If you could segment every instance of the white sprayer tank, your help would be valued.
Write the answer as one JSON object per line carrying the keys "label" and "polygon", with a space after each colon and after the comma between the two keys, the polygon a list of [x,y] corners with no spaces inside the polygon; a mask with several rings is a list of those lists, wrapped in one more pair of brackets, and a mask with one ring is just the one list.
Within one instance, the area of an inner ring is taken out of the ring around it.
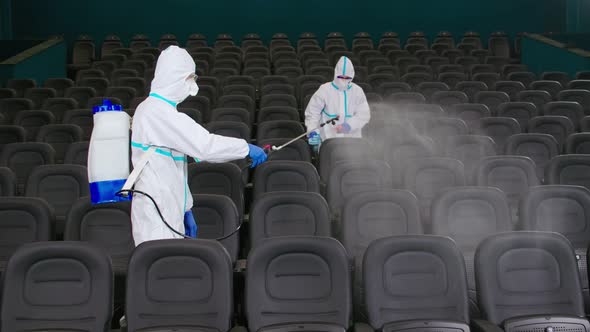
{"label": "white sprayer tank", "polygon": [[124,112],[121,105],[113,105],[110,101],[105,99],[102,105],[93,107],[93,112],[94,126],[91,137],[88,154],[88,175],[92,204],[110,203],[119,201],[130,200],[130,197],[120,197],[114,194],[121,190],[130,173],[129,166],[129,150],[130,116]]}

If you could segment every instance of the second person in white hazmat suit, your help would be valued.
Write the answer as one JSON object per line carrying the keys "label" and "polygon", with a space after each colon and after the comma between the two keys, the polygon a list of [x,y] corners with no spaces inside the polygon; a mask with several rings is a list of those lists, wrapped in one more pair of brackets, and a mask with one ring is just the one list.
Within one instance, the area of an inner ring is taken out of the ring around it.
{"label": "second person in white hazmat suit", "polygon": [[362,137],[362,128],[370,121],[370,109],[364,92],[362,88],[352,82],[355,75],[354,67],[351,61],[347,57],[343,56],[339,60],[335,68],[334,81],[321,85],[311,99],[305,111],[305,124],[308,131],[317,127],[322,123],[338,116],[339,120],[335,126],[325,126],[316,132],[309,133],[309,143],[312,145],[319,145],[322,140],[337,137]]}
{"label": "second person in white hazmat suit", "polygon": [[[187,183],[187,155],[202,161],[211,162],[226,162],[251,156],[254,166],[266,160],[266,154],[258,147],[248,144],[245,140],[212,134],[195,122],[188,116],[177,111],[176,107],[190,95],[195,96],[198,91],[195,72],[196,68],[195,63],[187,51],[176,46],[171,46],[162,52],[158,59],[149,97],[137,107],[132,123],[132,161],[135,167],[150,147],[157,147],[151,155],[147,164],[143,169],[135,185],[135,189],[145,192],[153,197],[167,223],[181,234],[185,233],[184,217],[193,206],[192,196]],[[136,246],[150,240],[178,238],[182,237],[169,229],[162,221],[153,203],[146,197],[137,193],[133,198],[131,215],[134,241]]]}

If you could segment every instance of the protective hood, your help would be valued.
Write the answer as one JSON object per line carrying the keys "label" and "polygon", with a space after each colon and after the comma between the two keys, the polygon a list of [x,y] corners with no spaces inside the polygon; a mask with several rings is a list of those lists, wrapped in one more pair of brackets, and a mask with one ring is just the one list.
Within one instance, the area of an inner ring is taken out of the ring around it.
{"label": "protective hood", "polygon": [[180,103],[186,99],[189,95],[193,95],[198,88],[193,80],[186,80],[190,75],[195,73],[196,67],[194,60],[185,49],[180,48],[177,46],[171,46],[161,52],[158,59],[151,87],[151,93],[155,93],[167,99],[176,103]]}
{"label": "protective hood", "polygon": [[348,89],[352,80],[347,80],[339,79],[338,76],[346,76],[354,78],[355,74],[354,67],[350,59],[343,55],[339,60],[335,68],[334,79],[333,84],[340,90],[344,90]]}

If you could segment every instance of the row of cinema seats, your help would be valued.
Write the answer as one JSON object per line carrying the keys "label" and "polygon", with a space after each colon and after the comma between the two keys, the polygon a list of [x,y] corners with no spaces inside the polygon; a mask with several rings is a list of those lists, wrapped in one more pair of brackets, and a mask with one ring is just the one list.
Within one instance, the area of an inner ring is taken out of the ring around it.
{"label": "row of cinema seats", "polygon": [[[497,91],[476,91],[472,104],[466,93],[459,91],[433,91],[429,101],[420,93],[412,92],[394,92],[384,100],[380,97],[370,101],[375,123],[398,116],[421,122],[425,118],[454,117],[464,119],[468,125],[477,125],[480,118],[489,117],[508,117],[516,119],[522,132],[528,130],[528,124],[531,119],[538,116],[564,116],[572,123],[563,123],[569,133],[587,128],[588,119],[584,119],[590,106],[590,92],[586,90],[563,90],[557,96],[557,100],[536,100],[536,93],[547,94],[543,91],[522,91],[517,93],[517,101],[513,103],[506,93]],[[207,97],[202,96],[190,97],[180,105],[179,110],[186,113],[198,123],[205,124],[212,122],[238,122],[250,132],[243,134],[248,138],[257,138],[258,134],[254,135],[258,124],[269,121],[278,120],[300,122],[304,109],[298,110],[299,105],[294,95],[274,93],[262,96],[259,111],[251,96],[235,94],[220,97],[217,105],[212,108]],[[46,101],[44,110],[33,110],[34,106],[30,100],[17,98],[0,99],[0,113],[3,117],[3,124],[21,125],[28,129],[27,140],[33,140],[40,126],[48,124],[75,124],[83,128],[83,137],[88,138],[92,129],[91,109],[77,109],[75,99],[53,98]],[[92,106],[103,102],[102,96],[91,100]],[[315,92],[320,83],[313,83],[311,93]],[[289,128],[298,125],[285,123],[281,127]],[[116,102],[121,101],[117,98],[109,98]],[[134,109],[126,109],[132,115]],[[272,89],[278,85],[268,85]],[[423,83],[424,87],[431,84]]]}
{"label": "row of cinema seats", "polygon": [[[406,83],[390,82],[385,78],[376,77],[373,83],[381,94],[367,93],[367,97],[375,114],[396,112],[405,107],[405,116],[414,118],[451,116],[463,118],[470,124],[482,117],[496,116],[516,118],[523,131],[528,130],[528,120],[538,115],[565,116],[572,122],[570,127],[577,131],[583,124],[582,118],[587,115],[590,108],[590,88],[585,80],[571,81],[566,89],[533,85],[528,91],[521,82],[496,82],[496,91],[488,91],[488,86],[484,82],[472,81],[458,82],[453,92],[445,82],[420,82],[414,89]],[[217,99],[219,80],[211,77],[201,77],[202,85],[201,94],[184,101],[179,108],[201,124],[222,121],[240,122],[251,131],[246,137],[255,137],[256,124],[271,120],[301,121],[306,106],[311,96],[325,80],[315,76],[301,76],[292,87],[285,77],[267,77],[258,97],[253,78],[245,76],[233,76],[224,81],[223,93]],[[69,98],[55,98],[37,99],[29,94],[29,98],[5,98],[0,101],[0,113],[4,124],[23,125],[34,128],[28,138],[34,137],[34,129],[43,124],[64,123],[78,124],[84,128],[83,134],[87,137],[91,131],[90,110],[77,107],[90,107],[101,103],[105,97],[100,97],[93,87],[70,87],[67,91]],[[127,111],[132,115],[134,109],[146,97],[132,98],[132,94],[128,96],[110,96],[113,102],[131,106]],[[532,83],[549,84],[558,82],[538,81]]]}
{"label": "row of cinema seats", "polygon": [[[334,144],[333,160],[364,160],[355,167],[371,169],[379,177],[354,180],[361,185],[372,186],[381,178],[383,188],[407,189],[418,195],[424,205],[424,215],[429,216],[429,204],[434,194],[431,188],[415,179],[424,179],[428,171],[453,175],[435,183],[437,188],[451,185],[497,186],[508,194],[514,217],[518,203],[529,187],[541,184],[574,184],[590,187],[590,182],[582,170],[589,164],[588,154],[557,155],[556,143],[549,135],[535,134],[513,135],[508,141],[510,149],[507,155],[495,155],[493,142],[489,137],[475,136],[458,136],[453,139],[443,155],[435,153],[435,147],[426,140],[408,140],[393,146],[384,160],[375,153],[369,143],[363,140],[343,140],[343,145]],[[271,154],[271,161],[258,168],[253,174],[251,187],[247,182],[246,173],[235,163],[216,164],[202,163],[191,163],[188,168],[188,183],[193,193],[222,194],[231,198],[236,206],[240,216],[248,213],[248,208],[257,197],[266,192],[282,190],[310,191],[324,194],[335,212],[339,210],[347,187],[340,188],[339,181],[352,170],[325,157],[320,156],[319,173],[310,161],[310,155],[306,142],[300,141],[280,153]],[[76,143],[69,146],[65,164],[54,164],[55,152],[48,143],[14,143],[5,146],[0,155],[2,196],[17,196],[42,197],[55,207],[60,220],[64,218],[72,202],[88,193],[86,169],[87,143]],[[54,177],[55,181],[44,182],[44,190],[34,189],[46,177]],[[59,183],[64,175],[72,179],[67,186]],[[506,169],[518,170],[518,176],[512,178]],[[589,137],[579,142],[582,150]],[[294,156],[301,160],[279,160]],[[70,187],[71,192],[66,191],[64,187]],[[496,174],[507,174],[492,178]],[[268,141],[280,143],[285,141]]]}
{"label": "row of cinema seats", "polygon": [[[125,45],[119,36],[114,34],[105,37],[101,42],[101,55],[123,53],[117,50],[127,46],[132,50],[136,51],[153,46],[148,36],[140,34],[133,36],[129,45]],[[444,31],[439,32],[431,42],[424,32],[411,32],[407,37],[406,44],[438,44],[455,45],[455,38],[450,32]],[[84,48],[91,50],[84,55],[90,60],[96,58],[96,44],[90,35],[80,35],[75,43],[81,52]],[[327,50],[332,47],[348,47],[344,34],[337,32],[331,32],[326,35],[323,47]],[[265,46],[260,35],[253,33],[244,35],[240,46],[243,50],[252,47]],[[183,46],[187,48],[208,47],[207,37],[198,33],[190,35]],[[476,47],[483,47],[480,34],[469,30],[460,38],[460,43],[464,45],[470,44]],[[232,36],[228,34],[219,34],[213,47],[217,49],[228,47],[238,46]],[[311,45],[319,45],[315,33],[305,32],[300,34],[297,43],[298,48]],[[171,45],[181,46],[177,36],[170,34],[161,35],[157,48],[162,50]],[[357,47],[372,44],[372,36],[366,32],[358,32],[353,37],[352,46]],[[272,38],[269,47],[273,48],[291,45],[288,36],[282,33],[275,33]],[[394,32],[384,32],[379,39],[379,46],[399,43],[400,35]],[[490,36],[497,38],[507,38],[506,33],[496,32]]]}
{"label": "row of cinema seats", "polygon": [[[399,86],[400,90],[391,94],[384,101],[381,97],[371,98],[372,93],[367,94],[371,104],[374,122],[389,121],[395,116],[402,116],[419,122],[425,118],[457,117],[465,120],[468,125],[477,125],[480,118],[489,117],[510,117],[517,120],[522,132],[528,130],[528,122],[533,118],[539,116],[562,116],[568,118],[571,124],[566,120],[560,120],[569,134],[577,129],[585,130],[588,120],[584,119],[590,106],[590,91],[581,89],[565,90],[557,93],[555,102],[546,91],[524,91],[516,92],[516,101],[512,101],[507,93],[500,91],[473,91],[472,101],[464,91],[446,91],[435,86],[446,86],[442,83],[421,83],[419,86],[424,88],[423,94],[430,94],[428,101],[422,93],[414,92],[403,88],[403,84]],[[180,105],[179,110],[186,113],[199,123],[203,124],[211,122],[238,122],[242,125],[234,125],[239,134],[246,138],[257,137],[255,124],[274,120],[293,121],[297,122],[302,119],[304,108],[298,111],[299,104],[293,95],[285,91],[269,90],[270,94],[261,97],[259,109],[251,96],[240,94],[239,89],[247,85],[232,85],[225,88],[238,88],[220,98],[216,105],[212,106],[207,96],[190,97]],[[77,101],[72,98],[50,98],[44,102],[43,110],[30,110],[36,108],[31,100],[19,98],[0,99],[0,112],[3,116],[3,123],[25,126],[28,130],[28,140],[34,139],[37,130],[41,125],[59,123],[80,125],[83,129],[84,138],[88,137],[92,129],[91,113],[90,109],[76,109]],[[306,95],[306,103],[319,84],[319,80],[312,83],[304,83],[311,77],[301,77],[301,95]],[[284,123],[280,126],[298,132],[298,124]],[[90,101],[90,105],[100,104],[104,97],[93,97]],[[262,89],[273,89],[283,85],[272,83]],[[144,99],[132,101],[134,107]],[[120,102],[120,98],[110,98],[115,102]],[[126,109],[132,114],[134,109]],[[465,83],[482,83],[480,82],[461,82]]]}
{"label": "row of cinema seats", "polygon": [[[300,331],[372,331],[377,330],[466,331],[502,331],[510,332],[543,329],[586,331],[590,326],[585,318],[575,255],[572,247],[564,237],[556,233],[534,232],[513,232],[491,235],[480,244],[475,254],[476,284],[484,317],[475,319],[469,317],[466,270],[462,255],[455,242],[446,237],[414,235],[382,238],[369,244],[360,269],[351,273],[349,256],[343,246],[334,239],[322,237],[281,237],[265,240],[250,253],[245,274],[245,310],[248,331],[282,331],[295,328]],[[126,314],[125,331],[168,330],[247,330],[236,325],[231,262],[224,248],[212,240],[165,240],[145,243],[135,250],[129,262]],[[105,254],[88,244],[77,242],[41,242],[22,246],[11,258],[4,274],[1,318],[3,331],[38,330],[65,330],[108,331],[113,307],[113,276],[110,261]],[[362,288],[362,319],[353,316],[353,282]]]}
{"label": "row of cinema seats", "polygon": [[[495,34],[492,39],[501,41],[503,50],[495,49],[496,43],[490,42],[490,50],[484,50],[478,34],[471,33],[467,34],[457,49],[440,49],[434,46],[454,47],[453,38],[447,33],[442,33],[437,39],[430,49],[419,49],[428,47],[428,41],[423,34],[412,34],[406,43],[405,48],[410,50],[401,50],[399,38],[393,33],[385,33],[376,50],[368,34],[361,33],[353,43],[353,52],[349,52],[341,34],[329,34],[329,43],[324,51],[312,34],[303,34],[295,50],[285,36],[279,35],[267,49],[255,35],[249,36],[248,43],[242,48],[233,46],[230,36],[224,35],[221,42],[231,44],[224,47],[210,48],[200,44],[203,36],[193,36],[195,43],[186,46],[196,59],[198,76],[211,76],[222,81],[231,76],[239,75],[250,76],[257,81],[268,75],[283,75],[292,82],[304,75],[321,77],[324,82],[333,78],[333,66],[340,56],[349,56],[357,68],[357,82],[365,82],[370,74],[386,75],[391,70],[399,74],[422,74],[419,63],[427,64],[427,58],[441,58],[446,60],[438,65],[454,64],[457,57],[464,57],[465,63],[459,60],[458,65],[465,67],[458,72],[471,71],[470,66],[486,61],[486,54],[499,69],[501,65],[511,63],[508,40],[505,35]],[[122,44],[118,38],[112,37],[107,41],[110,51],[102,56],[101,61],[94,61],[95,46],[86,37],[74,45],[74,58],[84,58],[80,63],[92,63],[92,68],[79,71],[76,75],[77,84],[86,87],[93,87],[98,95],[102,95],[107,89],[119,89],[117,96],[130,97],[121,86],[134,89],[137,97],[141,98],[149,88],[149,83],[153,77],[153,67],[160,50],[155,48],[121,48]],[[177,43],[174,36],[167,35],[164,47]],[[381,71],[373,70],[373,67],[389,67]],[[455,50],[454,56],[442,53]],[[217,101],[208,96],[212,105]],[[224,91],[219,90],[216,94],[220,97]],[[414,69],[407,70],[410,65],[416,65]],[[527,71],[519,67],[512,70]],[[398,60],[408,59],[399,65]],[[474,52],[478,52],[477,56],[469,56]],[[415,63],[419,57],[424,61]],[[472,46],[464,49],[460,47],[468,45]],[[453,72],[457,68],[446,68]],[[220,85],[210,84],[218,88]],[[81,50],[76,52],[78,45]]]}
{"label": "row of cinema seats", "polygon": [[[586,300],[588,288],[584,255],[588,236],[587,217],[590,212],[590,194],[584,173],[590,162],[587,154],[555,161],[553,178],[558,185],[538,186],[532,160],[521,157],[489,158],[482,163],[479,187],[465,187],[462,163],[454,159],[436,158],[411,160],[407,172],[413,175],[405,184],[407,190],[392,191],[388,165],[382,161],[338,162],[329,172],[325,199],[320,195],[321,185],[311,164],[296,162],[269,162],[261,166],[255,177],[254,200],[248,219],[247,236],[235,234],[222,241],[234,263],[269,237],[293,235],[333,236],[341,241],[360,266],[364,249],[371,241],[384,235],[429,234],[449,236],[456,241],[464,254],[470,283],[472,316],[479,317],[472,265],[475,248],[489,234],[514,230],[559,231],[573,243],[579,256],[580,269]],[[124,274],[128,258],[133,248],[128,204],[91,206],[87,198],[82,198],[70,208],[77,189],[83,197],[88,185],[66,173],[56,173],[61,166],[41,166],[35,170],[46,177],[32,176],[28,188],[38,189],[40,198],[3,197],[6,227],[5,235],[16,241],[6,247],[5,258],[22,242],[45,241],[54,238],[52,228],[63,228],[65,240],[93,242],[111,255],[118,275]],[[241,217],[235,202],[242,202],[242,191],[235,191],[241,179],[238,171],[233,180],[218,169],[237,169],[232,163],[218,168],[202,163],[211,171],[192,174],[189,182],[200,194],[194,196],[195,205],[193,209],[199,223],[201,237],[215,239],[228,234],[239,226]],[[28,215],[29,229],[13,229],[24,214]],[[52,203],[57,213],[67,213],[54,219],[53,211],[46,202]],[[222,189],[218,183],[231,183]],[[73,183],[80,188],[63,185]]]}
{"label": "row of cinema seats", "polygon": [[[538,76],[528,70],[527,65],[505,65],[499,68],[484,64],[458,65],[439,66],[434,73],[432,68],[416,64],[403,67],[403,77],[387,72],[376,72],[364,73],[364,68],[352,60],[355,65],[355,81],[368,93],[379,93],[384,96],[396,91],[406,91],[417,87],[419,83],[438,83],[439,91],[445,87],[439,84],[444,82],[448,88],[457,88],[458,83],[469,84],[471,90],[495,90],[508,93],[513,100],[517,92],[524,90],[536,90],[549,92],[550,98],[555,98],[558,92],[565,89],[587,89],[589,72],[579,72],[573,80],[567,73],[557,72],[546,72]],[[44,81],[42,87],[37,87],[36,81],[29,79],[15,79],[8,81],[5,88],[0,89],[0,98],[30,98],[36,107],[42,106],[44,101],[49,98],[76,96],[86,87],[94,88],[94,94],[90,97],[109,95],[120,97],[126,102],[135,97],[144,97],[153,76],[144,78],[137,75],[127,75],[124,69],[119,69],[107,75],[101,70],[81,70],[76,81],[66,78],[52,78]],[[300,82],[306,77],[322,83],[333,79],[333,66],[330,67],[325,75],[306,73],[295,75],[269,74],[258,77],[246,74],[241,75],[237,73],[220,77],[212,75],[200,75],[200,84],[215,88],[215,96],[230,95],[223,88],[232,85],[249,85],[257,89],[270,84],[295,85],[296,91],[304,82]],[[207,96],[213,105],[217,99],[209,92]],[[391,85],[380,87],[384,83]],[[130,89],[134,91],[125,94]],[[396,73],[402,69],[395,69]],[[85,103],[79,105],[84,108]]]}
{"label": "row of cinema seats", "polygon": [[[404,49],[414,52],[422,50],[431,50],[441,55],[457,53],[468,55],[493,55],[507,58],[511,56],[510,42],[506,34],[499,32],[492,34],[488,40],[488,52],[473,52],[484,50],[480,35],[475,32],[467,32],[461,39],[459,44],[455,45],[455,39],[449,32],[441,32],[431,43],[423,32],[413,32],[404,42]],[[343,34],[334,32],[328,34],[322,46],[313,33],[302,33],[295,46],[298,52],[302,52],[316,49],[330,53],[341,51],[350,51],[355,54],[370,50],[377,50],[384,54],[392,50],[398,50],[402,47],[399,35],[394,32],[387,32],[382,35],[376,47],[373,42],[372,37],[366,32],[357,33],[352,42],[352,48],[349,48]],[[258,34],[249,34],[245,36],[240,47],[237,46],[230,35],[224,34],[218,35],[214,47],[209,47],[206,36],[199,34],[190,35],[187,42],[183,47],[189,50],[199,51],[205,49],[210,49],[214,53],[230,50],[239,53],[250,51],[256,53],[268,51],[279,52],[291,49],[295,50],[286,34],[276,33],[267,47]],[[181,46],[175,35],[167,34],[162,36],[158,46],[154,48],[146,35],[135,35],[129,45],[125,45],[118,36],[114,35],[107,36],[101,45],[100,60],[117,60],[121,56],[147,61],[154,60],[149,57],[133,57],[137,54],[147,54],[157,57],[160,51],[172,45]],[[81,35],[74,44],[72,56],[73,67],[82,68],[97,60],[96,44],[89,35]],[[515,53],[519,52],[518,37],[515,41]]]}

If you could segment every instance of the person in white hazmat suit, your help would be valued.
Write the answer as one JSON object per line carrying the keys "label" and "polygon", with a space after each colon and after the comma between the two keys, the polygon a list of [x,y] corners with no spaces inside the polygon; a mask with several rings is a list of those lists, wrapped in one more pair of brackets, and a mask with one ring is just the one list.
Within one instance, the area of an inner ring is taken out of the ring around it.
{"label": "person in white hazmat suit", "polygon": [[355,75],[354,67],[351,61],[347,57],[343,56],[339,60],[335,68],[334,81],[321,85],[311,99],[305,111],[305,124],[308,131],[318,127],[322,123],[338,116],[339,119],[335,126],[325,126],[318,130],[308,134],[308,140],[309,144],[317,148],[323,140],[336,137],[362,137],[362,128],[370,121],[370,109],[364,92],[362,88],[352,82]]}
{"label": "person in white hazmat suit", "polygon": [[191,237],[196,237],[196,225],[191,210],[193,203],[192,196],[187,183],[187,155],[201,161],[220,163],[250,157],[254,167],[266,160],[266,154],[261,148],[248,144],[245,140],[216,135],[209,132],[186,115],[177,111],[176,106],[190,95],[195,96],[198,91],[195,72],[197,66],[187,51],[176,46],[171,46],[162,52],[158,59],[149,97],[137,107],[132,124],[132,161],[135,167],[151,147],[152,152],[135,185],[135,189],[147,193],[154,198],[166,222],[180,234],[175,233],[164,224],[154,205],[148,197],[137,193],[133,198],[131,216],[134,242],[136,246],[146,241],[161,239],[182,238],[181,234]]}

